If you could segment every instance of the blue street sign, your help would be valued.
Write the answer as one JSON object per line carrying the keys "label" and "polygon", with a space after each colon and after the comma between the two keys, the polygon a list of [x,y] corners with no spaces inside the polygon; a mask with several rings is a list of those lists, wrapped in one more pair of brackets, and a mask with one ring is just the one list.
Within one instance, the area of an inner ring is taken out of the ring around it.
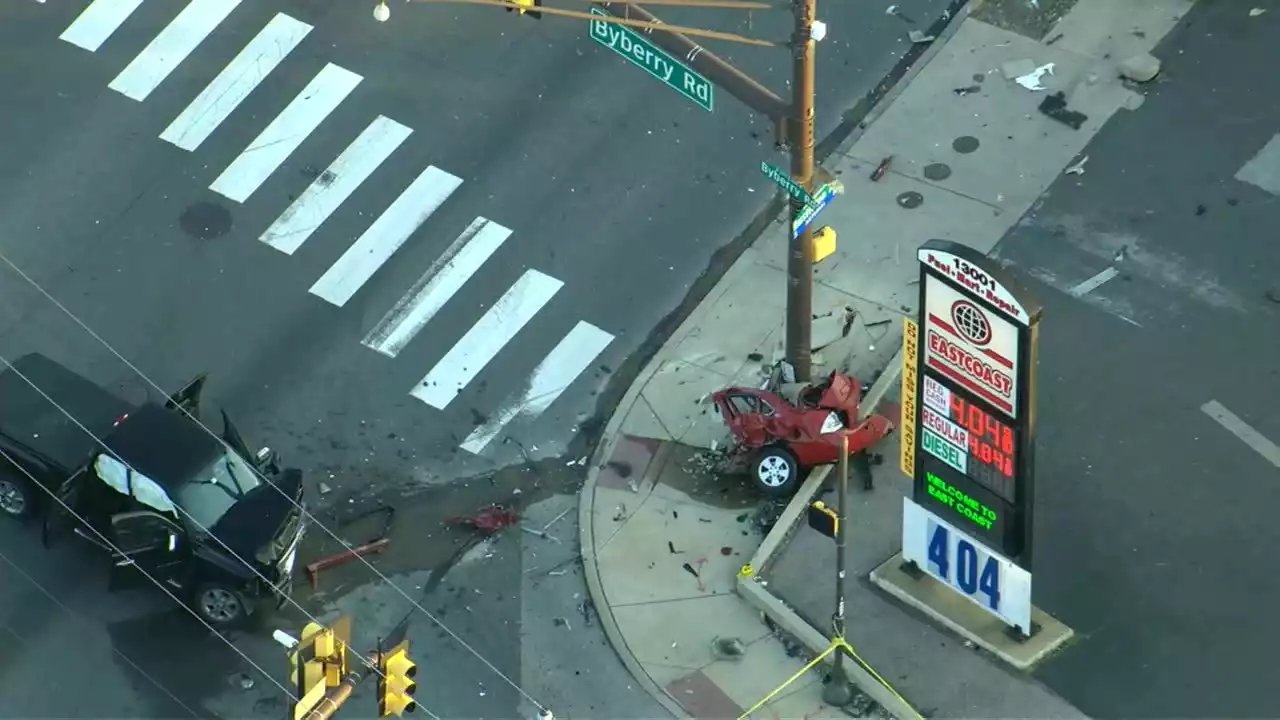
{"label": "blue street sign", "polygon": [[792,237],[793,241],[802,232],[832,200],[838,194],[831,184],[826,184],[814,195],[815,204],[806,206],[802,212],[792,221]]}

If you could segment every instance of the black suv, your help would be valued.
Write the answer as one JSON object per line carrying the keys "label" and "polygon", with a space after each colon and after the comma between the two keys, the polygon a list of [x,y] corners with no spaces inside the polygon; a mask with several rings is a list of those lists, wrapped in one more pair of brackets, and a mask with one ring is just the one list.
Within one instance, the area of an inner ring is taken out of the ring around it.
{"label": "black suv", "polygon": [[288,598],[298,545],[304,531],[301,470],[281,469],[273,453],[265,448],[252,455],[223,411],[224,433],[218,439],[196,420],[205,376],[197,377],[163,404],[149,403],[136,407],[45,356],[30,353],[0,373],[0,515],[22,520],[42,515],[44,546],[73,533],[111,558],[111,590],[159,581],[188,601],[201,618],[217,628],[238,624],[267,601],[280,605]]}

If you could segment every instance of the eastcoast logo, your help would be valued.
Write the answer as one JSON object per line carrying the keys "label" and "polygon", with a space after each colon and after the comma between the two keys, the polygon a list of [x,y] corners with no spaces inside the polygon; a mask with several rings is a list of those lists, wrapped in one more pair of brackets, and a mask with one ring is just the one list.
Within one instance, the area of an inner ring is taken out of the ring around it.
{"label": "eastcoast logo", "polygon": [[959,344],[952,341],[931,328],[928,332],[927,342],[930,352],[941,358],[956,369],[1007,399],[1012,399],[1013,381],[1011,377],[988,363]]}

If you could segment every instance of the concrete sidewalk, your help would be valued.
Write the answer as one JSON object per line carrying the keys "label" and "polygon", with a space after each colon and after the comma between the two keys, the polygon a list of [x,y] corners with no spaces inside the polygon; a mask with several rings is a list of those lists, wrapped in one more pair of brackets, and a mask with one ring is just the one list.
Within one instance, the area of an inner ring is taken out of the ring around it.
{"label": "concrete sidewalk", "polygon": [[[729,436],[706,395],[727,385],[760,386],[781,350],[785,301],[785,230],[778,225],[743,255],[640,375],[611,420],[581,496],[582,553],[590,590],[609,637],[639,681],[676,716],[736,718],[801,668],[810,656],[825,647],[834,592],[829,541],[793,530],[809,497],[821,490],[824,472],[816,471],[765,538],[750,525],[754,513],[744,478],[699,477],[696,449],[725,445]],[[1141,104],[1141,94],[1117,79],[1117,63],[1152,48],[1191,4],[1185,0],[1083,0],[1039,41],[968,17],[960,17],[864,133],[826,163],[847,188],[817,220],[841,232],[840,249],[815,268],[814,315],[835,314],[815,323],[815,342],[850,309],[857,315],[847,334],[815,354],[814,378],[838,368],[868,381],[883,375],[868,402],[892,401],[902,317],[914,313],[917,299],[915,248],[930,238],[946,238],[989,252],[1115,112]],[[1025,677],[1007,672],[863,583],[851,584],[849,640],[895,689],[886,688],[864,671],[856,678],[866,695],[856,707],[838,710],[822,706],[816,671],[780,693],[754,716],[803,717],[880,712],[912,718],[915,704],[932,715],[982,717],[1072,717],[1081,713]],[[853,504],[864,520],[850,542],[861,549],[852,562],[861,574],[896,551],[902,487],[892,463],[879,468],[873,500]],[[1046,94],[1061,90],[1069,108],[1088,116],[1077,130],[1036,110]],[[1016,83],[1013,78],[1052,62],[1038,92]],[[742,652],[726,659],[717,651],[725,638],[739,641]],[[868,179],[875,167],[892,155],[891,169],[876,183]],[[769,578],[788,588],[787,603],[778,598]],[[889,436],[883,454],[896,457],[896,435]],[[762,612],[786,632],[774,633],[762,620]],[[749,560],[753,574],[738,576]]]}

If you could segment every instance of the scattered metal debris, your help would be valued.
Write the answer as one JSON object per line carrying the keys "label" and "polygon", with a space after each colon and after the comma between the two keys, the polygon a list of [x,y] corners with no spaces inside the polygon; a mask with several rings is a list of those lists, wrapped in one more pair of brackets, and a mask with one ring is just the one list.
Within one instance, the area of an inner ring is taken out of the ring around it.
{"label": "scattered metal debris", "polygon": [[981,85],[976,84],[965,87],[954,88],[953,93],[961,97],[981,91]]}
{"label": "scattered metal debris", "polygon": [[544,530],[530,528],[521,524],[519,528],[523,531],[541,538],[552,541],[558,544],[562,543],[560,539],[548,533]]}
{"label": "scattered metal debris", "polygon": [[1075,175],[1083,175],[1085,171],[1085,165],[1089,159],[1089,155],[1085,155],[1076,163],[1064,170],[1064,174]]}
{"label": "scattered metal debris", "polygon": [[[674,555],[679,554],[683,554],[683,551],[678,551],[675,547],[673,542],[669,540],[668,542],[668,546],[670,553]],[[685,567],[688,567],[687,562]]]}
{"label": "scattered metal debris", "polygon": [[496,504],[480,508],[473,516],[453,516],[445,519],[446,526],[465,525],[486,535],[492,534],[498,530],[519,524],[519,515],[515,511]]}
{"label": "scattered metal debris", "polygon": [[567,619],[563,617],[557,617],[553,619],[554,625],[558,627],[563,627],[571,631],[572,627]]}
{"label": "scattered metal debris", "polygon": [[1045,75],[1052,76],[1054,73],[1055,63],[1050,62],[1037,67],[1030,72],[1015,78],[1015,82],[1019,85],[1031,91],[1038,91],[1046,89],[1041,81]]}
{"label": "scattered metal debris", "polygon": [[937,39],[935,35],[927,35],[919,30],[913,29],[908,32],[908,39],[914,44],[922,44],[929,43]]}
{"label": "scattered metal debris", "polygon": [[881,161],[869,177],[872,182],[877,182],[883,178],[884,174],[888,171],[891,166],[894,155],[889,155],[881,160]]}
{"label": "scattered metal debris", "polygon": [[1039,112],[1075,130],[1079,130],[1088,118],[1085,114],[1068,109],[1065,95],[1061,90],[1045,97],[1038,107]]}

